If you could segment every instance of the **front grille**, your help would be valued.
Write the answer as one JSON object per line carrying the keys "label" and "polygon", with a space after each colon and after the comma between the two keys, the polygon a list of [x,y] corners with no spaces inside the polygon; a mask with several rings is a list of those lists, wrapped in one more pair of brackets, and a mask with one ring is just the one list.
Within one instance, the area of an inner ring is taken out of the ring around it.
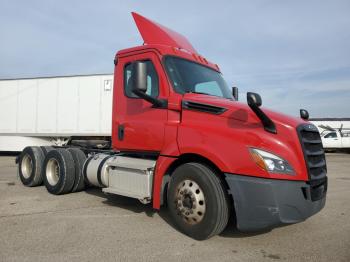
{"label": "front grille", "polygon": [[303,124],[299,126],[298,125],[297,130],[298,134],[303,151],[305,161],[308,173],[309,179],[308,183],[310,186],[310,196],[312,201],[316,201],[322,199],[326,195],[327,191],[327,187],[328,183],[326,173],[327,175],[327,169],[325,155],[320,135],[317,128],[311,124]]}
{"label": "front grille", "polygon": [[321,199],[324,197],[327,192],[328,181],[327,180],[327,176],[324,177],[324,178],[316,180],[310,181],[310,193],[311,199],[312,201],[316,201]]}
{"label": "front grille", "polygon": [[322,180],[326,180],[327,169],[325,155],[320,135],[317,128],[311,124],[303,124],[298,126],[297,130],[303,151],[306,164],[310,181],[311,182],[317,180],[319,182]]}

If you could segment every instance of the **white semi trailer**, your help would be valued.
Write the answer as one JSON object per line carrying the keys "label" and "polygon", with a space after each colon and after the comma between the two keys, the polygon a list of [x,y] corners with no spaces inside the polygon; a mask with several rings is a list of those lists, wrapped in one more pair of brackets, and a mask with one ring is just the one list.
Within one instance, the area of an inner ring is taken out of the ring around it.
{"label": "white semi trailer", "polygon": [[70,139],[85,140],[109,141],[111,133],[111,116],[112,110],[113,74],[101,74],[99,75],[87,75],[54,77],[0,80],[0,151],[6,151],[10,152],[21,151],[28,145],[65,145]]}

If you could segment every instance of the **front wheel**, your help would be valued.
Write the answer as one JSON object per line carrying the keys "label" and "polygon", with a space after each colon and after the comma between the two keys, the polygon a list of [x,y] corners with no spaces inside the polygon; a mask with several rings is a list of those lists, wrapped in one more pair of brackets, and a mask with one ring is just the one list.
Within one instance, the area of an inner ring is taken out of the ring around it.
{"label": "front wheel", "polygon": [[171,176],[171,180],[169,184],[168,193],[168,206],[170,214],[176,226],[185,234],[197,240],[204,240],[220,233],[224,230],[228,222],[229,216],[229,203],[227,194],[220,178],[208,167],[200,163],[187,163],[178,167]]}

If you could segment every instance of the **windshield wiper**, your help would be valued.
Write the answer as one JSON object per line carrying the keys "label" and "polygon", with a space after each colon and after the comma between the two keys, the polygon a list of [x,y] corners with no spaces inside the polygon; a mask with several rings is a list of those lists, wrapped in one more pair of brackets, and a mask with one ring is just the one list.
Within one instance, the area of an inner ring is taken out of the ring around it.
{"label": "windshield wiper", "polygon": [[191,91],[187,91],[184,93],[189,93],[200,94],[212,96],[222,98],[227,99],[232,101],[233,99],[231,98],[219,96],[203,92]]}
{"label": "windshield wiper", "polygon": [[205,95],[214,96],[216,96],[208,93],[203,92],[191,91],[186,91],[186,93],[202,94]]}

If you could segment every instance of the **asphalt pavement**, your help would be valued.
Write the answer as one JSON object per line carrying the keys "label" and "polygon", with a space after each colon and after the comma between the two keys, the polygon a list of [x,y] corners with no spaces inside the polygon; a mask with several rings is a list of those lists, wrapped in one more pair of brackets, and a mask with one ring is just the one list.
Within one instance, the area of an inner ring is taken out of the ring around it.
{"label": "asphalt pavement", "polygon": [[279,228],[266,232],[246,234],[237,231],[230,225],[222,234],[205,241],[196,241],[178,232],[172,225],[165,208],[156,213],[149,205],[144,205],[136,200],[124,197],[104,195],[99,189],[91,189],[87,191],[59,196],[50,195],[44,187],[27,188],[23,186],[18,178],[14,157],[0,156],[0,261],[169,261],[305,261],[350,261],[350,154],[327,154],[329,185],[326,206],[322,211],[304,222]]}

